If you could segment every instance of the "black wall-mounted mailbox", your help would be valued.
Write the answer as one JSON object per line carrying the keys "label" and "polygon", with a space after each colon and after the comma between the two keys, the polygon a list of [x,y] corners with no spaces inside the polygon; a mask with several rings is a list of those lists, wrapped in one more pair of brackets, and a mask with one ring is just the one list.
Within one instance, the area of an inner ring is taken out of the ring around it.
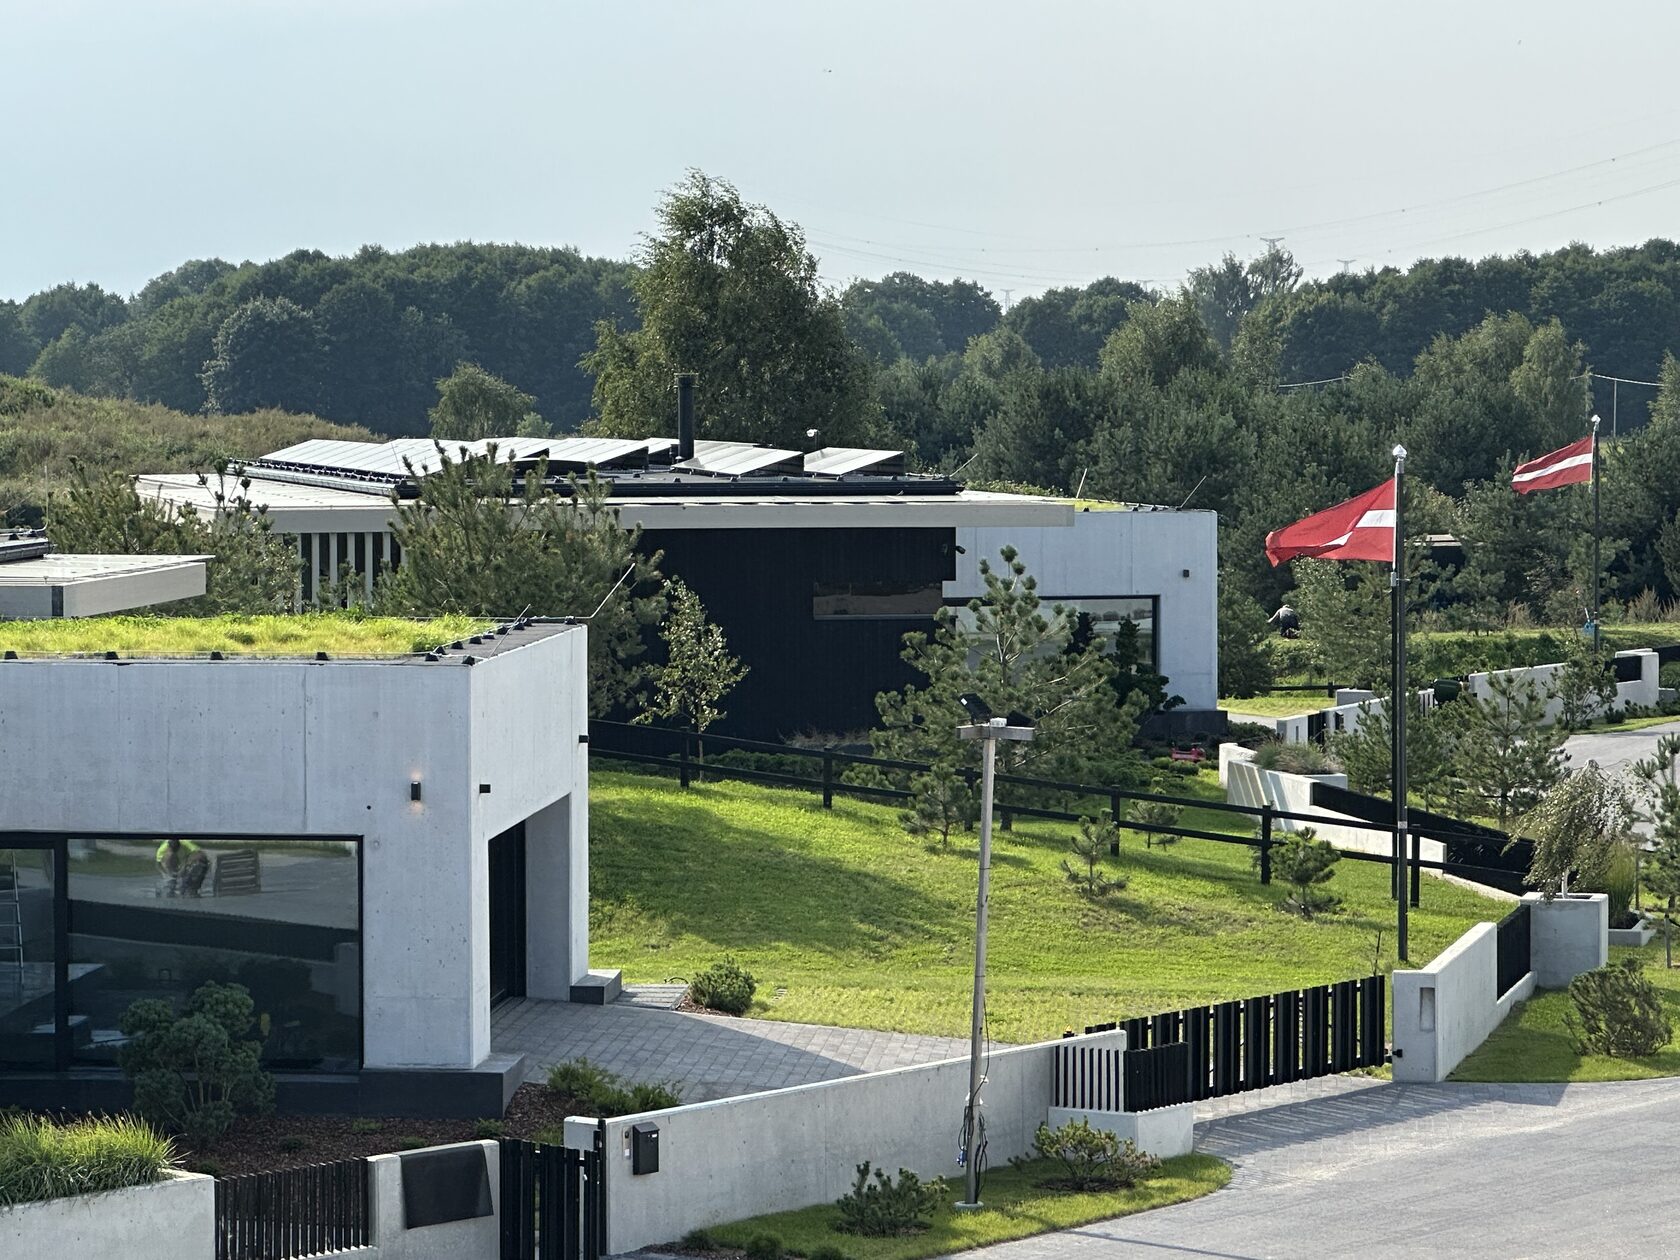
{"label": "black wall-mounted mailbox", "polygon": [[651,1122],[641,1122],[632,1125],[632,1175],[655,1174],[659,1169],[659,1127]]}

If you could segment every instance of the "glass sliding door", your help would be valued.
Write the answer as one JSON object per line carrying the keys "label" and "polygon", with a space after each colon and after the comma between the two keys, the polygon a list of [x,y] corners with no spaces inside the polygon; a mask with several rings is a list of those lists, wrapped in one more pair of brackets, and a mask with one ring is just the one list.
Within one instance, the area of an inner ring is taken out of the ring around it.
{"label": "glass sliding door", "polygon": [[57,882],[54,846],[46,841],[30,847],[0,847],[0,1067],[51,1069],[58,1065],[57,1049],[59,962],[56,904]]}

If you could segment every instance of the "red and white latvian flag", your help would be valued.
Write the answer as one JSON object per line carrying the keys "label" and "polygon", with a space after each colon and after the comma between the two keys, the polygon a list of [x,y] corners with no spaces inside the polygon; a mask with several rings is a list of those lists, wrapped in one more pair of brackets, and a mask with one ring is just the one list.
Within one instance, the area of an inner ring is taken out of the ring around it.
{"label": "red and white latvian flag", "polygon": [[1393,561],[1395,517],[1395,482],[1391,479],[1370,491],[1269,534],[1266,540],[1266,552],[1273,566],[1300,557],[1339,560]]}
{"label": "red and white latvian flag", "polygon": [[1589,436],[1556,451],[1521,464],[1515,469],[1512,480],[1513,489],[1520,494],[1589,482],[1592,478],[1593,438]]}

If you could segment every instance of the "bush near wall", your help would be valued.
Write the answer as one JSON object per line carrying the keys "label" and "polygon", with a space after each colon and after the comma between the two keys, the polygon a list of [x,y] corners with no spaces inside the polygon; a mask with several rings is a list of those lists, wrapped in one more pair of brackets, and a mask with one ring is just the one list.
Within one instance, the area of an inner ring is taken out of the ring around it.
{"label": "bush near wall", "polygon": [[[1567,660],[1571,646],[1580,639],[1579,630],[1573,626],[1480,633],[1467,631],[1444,631],[1413,634],[1409,640],[1412,675],[1421,680],[1437,677],[1461,677],[1471,673],[1552,664]],[[1680,642],[1680,623],[1623,624],[1603,625],[1601,632],[1606,648],[1614,652],[1661,647]],[[1278,678],[1305,676],[1310,673],[1310,653],[1301,640],[1270,639],[1265,645]]]}
{"label": "bush near wall", "polygon": [[92,1118],[61,1123],[41,1116],[15,1115],[0,1121],[0,1206],[129,1188],[161,1181],[175,1164],[172,1143],[143,1121],[125,1116]]}

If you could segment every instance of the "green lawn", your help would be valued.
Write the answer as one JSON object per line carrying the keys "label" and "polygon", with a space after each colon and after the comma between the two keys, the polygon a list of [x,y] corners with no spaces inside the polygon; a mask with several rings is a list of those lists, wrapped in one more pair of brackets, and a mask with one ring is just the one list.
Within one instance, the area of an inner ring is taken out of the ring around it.
{"label": "green lawn", "polygon": [[[1565,990],[1544,991],[1514,1011],[1480,1048],[1465,1059],[1450,1078],[1456,1081],[1487,1082],[1578,1082],[1625,1080],[1680,1075],[1680,1040],[1650,1058],[1626,1059],[1579,1054],[1563,1019],[1573,1008]],[[1660,937],[1642,949],[1618,948],[1610,950],[1612,961],[1634,954],[1644,959],[1647,974],[1659,990],[1670,1019],[1680,1030],[1680,967],[1666,970]]]}
{"label": "green lawn", "polygon": [[836,1232],[837,1211],[831,1204],[766,1215],[705,1231],[721,1246],[744,1247],[754,1238],[773,1235],[790,1251],[807,1257],[824,1247],[839,1249],[850,1260],[918,1260],[1116,1217],[1201,1197],[1228,1184],[1231,1167],[1215,1157],[1194,1154],[1164,1160],[1159,1170],[1130,1190],[1078,1193],[1045,1190],[1034,1184],[1057,1170],[1048,1162],[988,1171],[981,1190],[982,1210],[958,1212],[950,1205],[962,1196],[961,1187],[954,1187],[927,1231],[909,1236],[870,1238]]}
{"label": "green lawn", "polygon": [[1333,704],[1333,700],[1322,689],[1315,692],[1270,692],[1250,697],[1219,699],[1218,707],[1232,713],[1247,713],[1272,717],[1285,717],[1318,711]]}
{"label": "green lawn", "polygon": [[[942,853],[903,833],[891,808],[840,799],[826,812],[815,795],[732,783],[706,783],[684,791],[670,779],[596,769],[591,780],[591,953],[598,966],[622,967],[627,980],[645,982],[687,977],[729,952],[759,979],[755,1017],[965,1036],[970,1019],[976,840],[967,834]],[[1022,1043],[1101,1021],[1369,974],[1382,931],[1381,968],[1394,965],[1394,915],[1385,866],[1345,859],[1330,886],[1347,898],[1340,912],[1308,923],[1276,909],[1285,888],[1258,884],[1245,846],[1187,839],[1163,851],[1128,833],[1120,866],[1130,885],[1104,902],[1089,901],[1069,886],[1060,867],[1074,825],[1038,823],[998,835],[994,850],[989,952],[989,1031],[1001,1041]],[[1498,919],[1505,907],[1454,885],[1426,879],[1422,907],[1412,914],[1412,958],[1426,961],[1477,921]],[[1229,815],[1193,809],[1183,823],[1200,829],[1230,830]],[[1212,775],[1175,782],[1176,793],[1218,794]]]}
{"label": "green lawn", "polygon": [[226,654],[271,657],[304,656],[323,650],[336,657],[374,657],[404,655],[473,635],[493,624],[485,619],[451,616],[428,620],[360,616],[338,613],[312,613],[286,616],[218,616],[201,618],[121,616],[52,620],[0,622],[0,651],[11,650],[25,657],[116,651],[121,657],[166,657],[203,655],[216,650]]}

